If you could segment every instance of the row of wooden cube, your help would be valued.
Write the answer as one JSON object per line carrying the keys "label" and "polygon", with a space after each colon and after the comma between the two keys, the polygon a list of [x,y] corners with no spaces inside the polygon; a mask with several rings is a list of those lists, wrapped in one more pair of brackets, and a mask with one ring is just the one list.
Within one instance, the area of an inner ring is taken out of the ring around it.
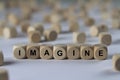
{"label": "row of wooden cube", "polygon": [[[21,25],[21,31],[23,32],[27,32],[28,34],[28,38],[30,43],[31,42],[37,43],[41,41],[42,35],[43,37],[44,35],[45,41],[51,41],[56,40],[59,33],[61,33],[61,27],[60,23],[53,24],[51,28],[47,30],[44,30],[44,28],[43,24],[37,24],[30,26],[30,23],[26,21],[27,22],[23,22]],[[90,31],[91,36],[97,37],[98,35],[99,39],[99,40],[101,44],[110,45],[112,42],[112,37],[110,33],[108,31],[108,27],[106,25],[102,24],[101,25],[97,25],[91,26]],[[78,23],[73,21],[74,22],[69,23],[71,24],[70,27],[71,30],[68,31],[74,32],[73,35],[73,42],[78,43],[85,43],[86,39],[86,34],[83,32],[79,32],[79,27]],[[0,31],[1,36],[3,31],[3,33],[4,37],[9,38],[16,37],[17,35],[17,31],[15,27],[5,27],[5,23],[3,22],[1,22],[0,25],[1,26],[0,29],[1,33]]]}
{"label": "row of wooden cube", "polygon": [[[36,42],[36,43],[41,41],[41,38],[44,33],[45,40],[48,41],[52,41],[57,39],[58,33],[54,30],[51,29],[43,31],[45,30],[42,29],[44,29],[42,25],[40,24],[38,24],[34,27],[30,27],[28,28],[29,32],[28,34],[28,38],[30,42]],[[107,31],[106,33],[105,30],[101,30],[104,32],[98,31],[99,30],[99,27],[97,27],[93,26],[91,29],[91,31],[94,35],[96,31],[98,36],[98,33],[101,33],[99,35],[99,39],[100,43],[107,45],[110,45],[112,42],[112,38],[111,33],[110,35]],[[83,32],[74,32],[73,35],[73,42],[78,43],[84,43],[86,40],[86,34]],[[6,27],[5,29],[4,27],[3,34],[4,32],[4,37],[9,38],[18,36],[17,35],[17,31],[15,27]],[[100,28],[104,28],[102,27],[106,28],[103,26],[101,27]]]}
{"label": "row of wooden cube", "polygon": [[[51,29],[49,30],[44,30],[44,28],[41,24],[37,24],[33,27],[29,27],[30,25],[27,23],[23,25],[22,26],[21,30],[24,31],[26,28],[27,30],[26,26],[30,28],[28,28],[28,38],[30,42],[32,42],[36,43],[41,41],[41,37],[44,35],[46,41],[52,41],[56,39],[58,34],[57,35],[57,31]],[[2,23],[4,22],[0,23],[0,36],[2,36],[8,39],[11,38],[17,37],[18,35],[17,28],[13,26],[8,26],[7,28],[4,24],[3,26],[4,23]]]}
{"label": "row of wooden cube", "polygon": [[87,60],[94,59],[103,60],[107,58],[108,52],[106,45],[100,44],[92,45],[84,44],[80,45],[72,44],[64,45],[66,44],[56,44],[58,45],[44,44],[41,45],[37,44],[27,44],[29,45],[21,44],[16,44],[18,45],[14,45],[13,49],[13,53],[15,57],[15,58],[20,59],[26,59],[24,58],[33,59],[40,59],[38,58],[45,59],[53,59],[53,58],[58,60],[69,59],[79,59],[81,58]]}

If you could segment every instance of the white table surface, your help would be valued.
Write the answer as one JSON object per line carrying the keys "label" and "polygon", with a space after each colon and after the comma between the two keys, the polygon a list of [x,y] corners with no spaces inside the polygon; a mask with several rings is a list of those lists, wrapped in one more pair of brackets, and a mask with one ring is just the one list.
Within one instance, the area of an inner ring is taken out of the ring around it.
{"label": "white table surface", "polygon": [[[35,60],[26,60],[28,59],[19,60],[15,59],[13,55],[12,49],[14,44],[21,43],[28,43],[28,40],[26,36],[22,33],[21,33],[19,29],[18,30],[19,34],[17,38],[6,40],[8,39],[0,38],[0,49],[3,51],[5,59],[4,58],[5,62],[3,66],[0,66],[0,68],[4,68],[8,70],[9,72],[10,80],[81,80],[79,79],[86,80],[119,80],[120,78],[120,72],[116,72],[112,70],[112,56],[117,53],[120,53],[120,30],[118,30],[110,29],[109,32],[111,33],[113,41],[112,46],[111,44],[108,48],[108,58],[105,60],[100,61],[96,60],[57,60],[43,60],[39,59]],[[48,42],[44,42],[42,43],[59,44],[63,44],[72,43],[72,33],[68,33],[64,34],[61,34],[59,35],[57,40],[56,41]],[[80,22],[80,31],[82,31],[86,32],[87,36],[87,40],[86,43],[93,44],[99,43],[98,38],[91,37],[89,33],[89,28],[87,28],[83,25],[81,21]],[[92,16],[96,19],[98,24],[103,23],[107,24],[110,28],[111,26],[111,21],[109,20],[106,22],[100,19],[99,14],[100,13],[95,12],[95,17],[93,12],[91,15]],[[41,13],[36,13],[33,19],[33,23],[35,22],[39,22],[41,21],[40,17],[38,20],[37,16]],[[68,26],[66,23],[62,23],[62,28],[64,31],[67,30]],[[45,28],[49,28],[49,24],[47,24],[46,23]],[[1,20],[3,17],[4,16],[1,16]]]}

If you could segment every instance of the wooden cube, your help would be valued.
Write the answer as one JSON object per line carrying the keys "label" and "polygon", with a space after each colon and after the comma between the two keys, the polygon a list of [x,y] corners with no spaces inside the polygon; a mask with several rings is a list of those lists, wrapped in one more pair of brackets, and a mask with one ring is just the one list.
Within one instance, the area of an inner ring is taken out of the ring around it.
{"label": "wooden cube", "polygon": [[13,46],[13,51],[14,57],[18,59],[22,59],[26,58],[26,44],[17,44]]}
{"label": "wooden cube", "polygon": [[27,21],[25,21],[21,23],[20,28],[21,26],[21,31],[27,33],[27,29],[30,27],[30,23]]}
{"label": "wooden cube", "polygon": [[95,24],[95,20],[92,18],[88,17],[86,18],[85,19],[85,25],[90,27]]}
{"label": "wooden cube", "polygon": [[11,13],[11,14],[8,15],[8,21],[13,25],[18,25],[20,22],[19,17],[18,19],[18,15],[17,17],[16,15]]}
{"label": "wooden cube", "polygon": [[111,34],[110,34],[106,32],[103,32],[99,34],[99,40],[101,44],[104,44],[109,46],[112,42],[112,38]]}
{"label": "wooden cube", "polygon": [[46,44],[48,45],[46,45],[44,44],[40,46],[40,55],[41,59],[45,59],[48,60],[53,58],[53,46],[51,45]]}
{"label": "wooden cube", "polygon": [[117,71],[120,71],[120,54],[116,54],[112,57],[112,61],[113,69]]}
{"label": "wooden cube", "polygon": [[34,31],[38,31],[42,34],[40,35],[43,35],[44,29],[43,25],[41,24],[36,24],[32,26],[30,26],[27,30],[28,35],[30,33],[28,32]]}
{"label": "wooden cube", "polygon": [[76,43],[85,43],[86,39],[86,34],[83,32],[73,32],[73,42]]}
{"label": "wooden cube", "polygon": [[44,26],[40,23],[37,24],[33,25],[33,26],[35,29],[36,30],[40,32],[42,35],[44,31]]}
{"label": "wooden cube", "polygon": [[80,27],[79,29],[79,25],[78,22],[74,21],[70,21],[69,24],[70,22],[69,31],[72,32],[79,31]]}
{"label": "wooden cube", "polygon": [[91,36],[95,37],[99,35],[100,29],[99,31],[99,27],[98,27],[94,25],[94,27],[93,25],[90,29],[90,32]]}
{"label": "wooden cube", "polygon": [[95,25],[90,28],[90,32],[91,36],[95,37],[100,36],[98,35],[102,32],[108,32],[108,27],[106,25],[102,24],[102,25],[95,26],[97,25]]}
{"label": "wooden cube", "polygon": [[41,33],[38,31],[32,31],[28,34],[28,38],[30,42],[35,43],[39,43],[41,40]]}
{"label": "wooden cube", "polygon": [[3,65],[4,61],[4,57],[2,51],[0,51],[0,66]]}
{"label": "wooden cube", "polygon": [[31,44],[27,45],[27,51],[26,55],[28,59],[36,59],[40,58],[39,49],[40,46],[37,44]]}
{"label": "wooden cube", "polygon": [[50,17],[50,22],[53,23],[59,23],[61,20],[61,16],[58,14],[57,13],[53,13]]}
{"label": "wooden cube", "polygon": [[54,30],[48,29],[50,30],[45,30],[44,34],[46,42],[47,41],[52,41],[56,40],[58,35],[56,31]]}
{"label": "wooden cube", "polygon": [[38,31],[32,26],[31,26],[29,27],[28,27],[27,32],[28,36],[31,32],[36,31]]}
{"label": "wooden cube", "polygon": [[62,28],[60,24],[58,23],[54,23],[51,28],[51,29],[56,31],[58,34],[61,33],[61,28]]}
{"label": "wooden cube", "polygon": [[67,58],[70,59],[79,59],[80,57],[80,46],[72,44],[68,45],[67,46]]}
{"label": "wooden cube", "polygon": [[95,45],[94,46],[94,58],[98,60],[103,60],[107,58],[108,53],[107,46],[103,44],[97,44]]}
{"label": "wooden cube", "polygon": [[59,60],[61,60],[66,59],[67,55],[67,46],[63,44],[58,44],[60,45],[55,45],[53,49],[53,55],[54,59]]}
{"label": "wooden cube", "polygon": [[3,34],[6,39],[17,37],[17,31],[15,27],[5,27],[3,30]]}
{"label": "wooden cube", "polygon": [[5,69],[1,68],[0,71],[0,80],[9,80],[9,78],[8,71]]}
{"label": "wooden cube", "polygon": [[80,50],[81,51],[80,54],[81,58],[87,60],[93,59],[94,55],[93,51],[94,53],[93,48],[91,45],[85,44],[83,45],[81,45]]}

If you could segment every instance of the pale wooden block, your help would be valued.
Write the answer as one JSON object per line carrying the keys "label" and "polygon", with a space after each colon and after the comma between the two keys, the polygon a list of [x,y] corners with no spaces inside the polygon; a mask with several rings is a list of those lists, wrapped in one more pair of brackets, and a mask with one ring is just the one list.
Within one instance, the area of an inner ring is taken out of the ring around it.
{"label": "pale wooden block", "polygon": [[40,24],[36,24],[32,26],[30,26],[27,30],[28,35],[30,33],[28,32],[35,31],[39,31],[41,35],[43,35],[44,29],[43,25],[39,23]]}
{"label": "pale wooden block", "polygon": [[39,23],[36,24],[32,26],[34,27],[34,28],[42,34],[43,34],[44,30],[44,28],[43,24]]}
{"label": "pale wooden block", "polygon": [[0,66],[3,65],[4,61],[4,58],[3,53],[4,52],[0,51]]}
{"label": "pale wooden block", "polygon": [[61,18],[59,14],[55,13],[53,13],[50,17],[50,22],[53,23],[59,23],[61,20]]}
{"label": "pale wooden block", "polygon": [[45,40],[49,41],[53,41],[57,39],[58,35],[56,31],[54,30],[48,29],[50,30],[45,30],[44,34],[45,38]]}
{"label": "pale wooden block", "polygon": [[112,38],[111,34],[110,34],[106,32],[103,32],[99,34],[99,40],[101,44],[104,44],[109,46],[112,42]]}
{"label": "pale wooden block", "polygon": [[44,44],[40,46],[40,55],[41,59],[45,59],[48,60],[53,58],[53,46],[51,45],[45,44],[47,45]]}
{"label": "pale wooden block", "polygon": [[0,71],[0,80],[9,80],[9,78],[8,71],[5,69],[1,68]]}
{"label": "pale wooden block", "polygon": [[113,69],[117,71],[120,71],[120,54],[116,54],[112,57],[112,61]]}
{"label": "pale wooden block", "polygon": [[28,36],[31,32],[36,31],[38,31],[32,26],[31,26],[29,27],[28,27],[27,32]]}
{"label": "pale wooden block", "polygon": [[14,14],[12,13],[10,14],[8,14],[8,21],[13,25],[18,25],[20,22],[19,18]]}
{"label": "pale wooden block", "polygon": [[89,17],[85,18],[85,25],[89,27],[90,27],[95,24],[95,20],[92,18]]}
{"label": "pale wooden block", "polygon": [[15,27],[5,27],[3,30],[3,34],[6,39],[17,37],[17,31]]}
{"label": "pale wooden block", "polygon": [[54,23],[51,28],[53,30],[55,30],[59,35],[61,32],[61,28],[62,28],[60,24],[58,23]]}
{"label": "pale wooden block", "polygon": [[76,43],[85,43],[86,39],[86,34],[83,32],[73,32],[73,42]]}
{"label": "pale wooden block", "polygon": [[69,30],[71,32],[79,31],[80,28],[78,22],[74,21],[70,21]]}
{"label": "pale wooden block", "polygon": [[99,27],[98,27],[94,25],[94,27],[93,25],[90,29],[90,32],[91,36],[95,37],[99,35]]}
{"label": "pale wooden block", "polygon": [[105,25],[104,24],[97,26],[95,25],[90,28],[90,32],[91,36],[95,37],[100,36],[98,35],[102,32],[108,32],[108,27]]}
{"label": "pale wooden block", "polygon": [[68,45],[67,46],[67,58],[70,59],[79,59],[80,57],[80,46],[72,44]]}
{"label": "pale wooden block", "polygon": [[39,43],[41,40],[41,33],[38,31],[31,31],[30,33],[29,31],[28,37],[29,41],[33,43]]}
{"label": "pale wooden block", "polygon": [[93,59],[94,55],[93,46],[87,44],[83,44],[82,46],[81,44],[80,51],[80,55],[82,59],[88,60]]}
{"label": "pale wooden block", "polygon": [[27,51],[26,55],[28,59],[36,59],[40,58],[39,49],[40,46],[37,44],[31,44],[27,45]]}
{"label": "pale wooden block", "polygon": [[66,58],[67,56],[67,46],[63,44],[58,44],[60,45],[55,45],[53,49],[53,55],[54,59],[58,60],[62,60]]}
{"label": "pale wooden block", "polygon": [[21,26],[21,31],[26,33],[29,27],[30,27],[30,23],[27,21],[25,21],[21,23],[20,28]]}
{"label": "pale wooden block", "polygon": [[26,58],[26,46],[28,45],[24,44],[17,44],[13,46],[13,51],[14,57],[18,59],[22,59]]}
{"label": "pale wooden block", "polygon": [[105,60],[107,58],[108,54],[108,50],[106,45],[102,44],[98,44],[94,45],[94,58],[98,60]]}

